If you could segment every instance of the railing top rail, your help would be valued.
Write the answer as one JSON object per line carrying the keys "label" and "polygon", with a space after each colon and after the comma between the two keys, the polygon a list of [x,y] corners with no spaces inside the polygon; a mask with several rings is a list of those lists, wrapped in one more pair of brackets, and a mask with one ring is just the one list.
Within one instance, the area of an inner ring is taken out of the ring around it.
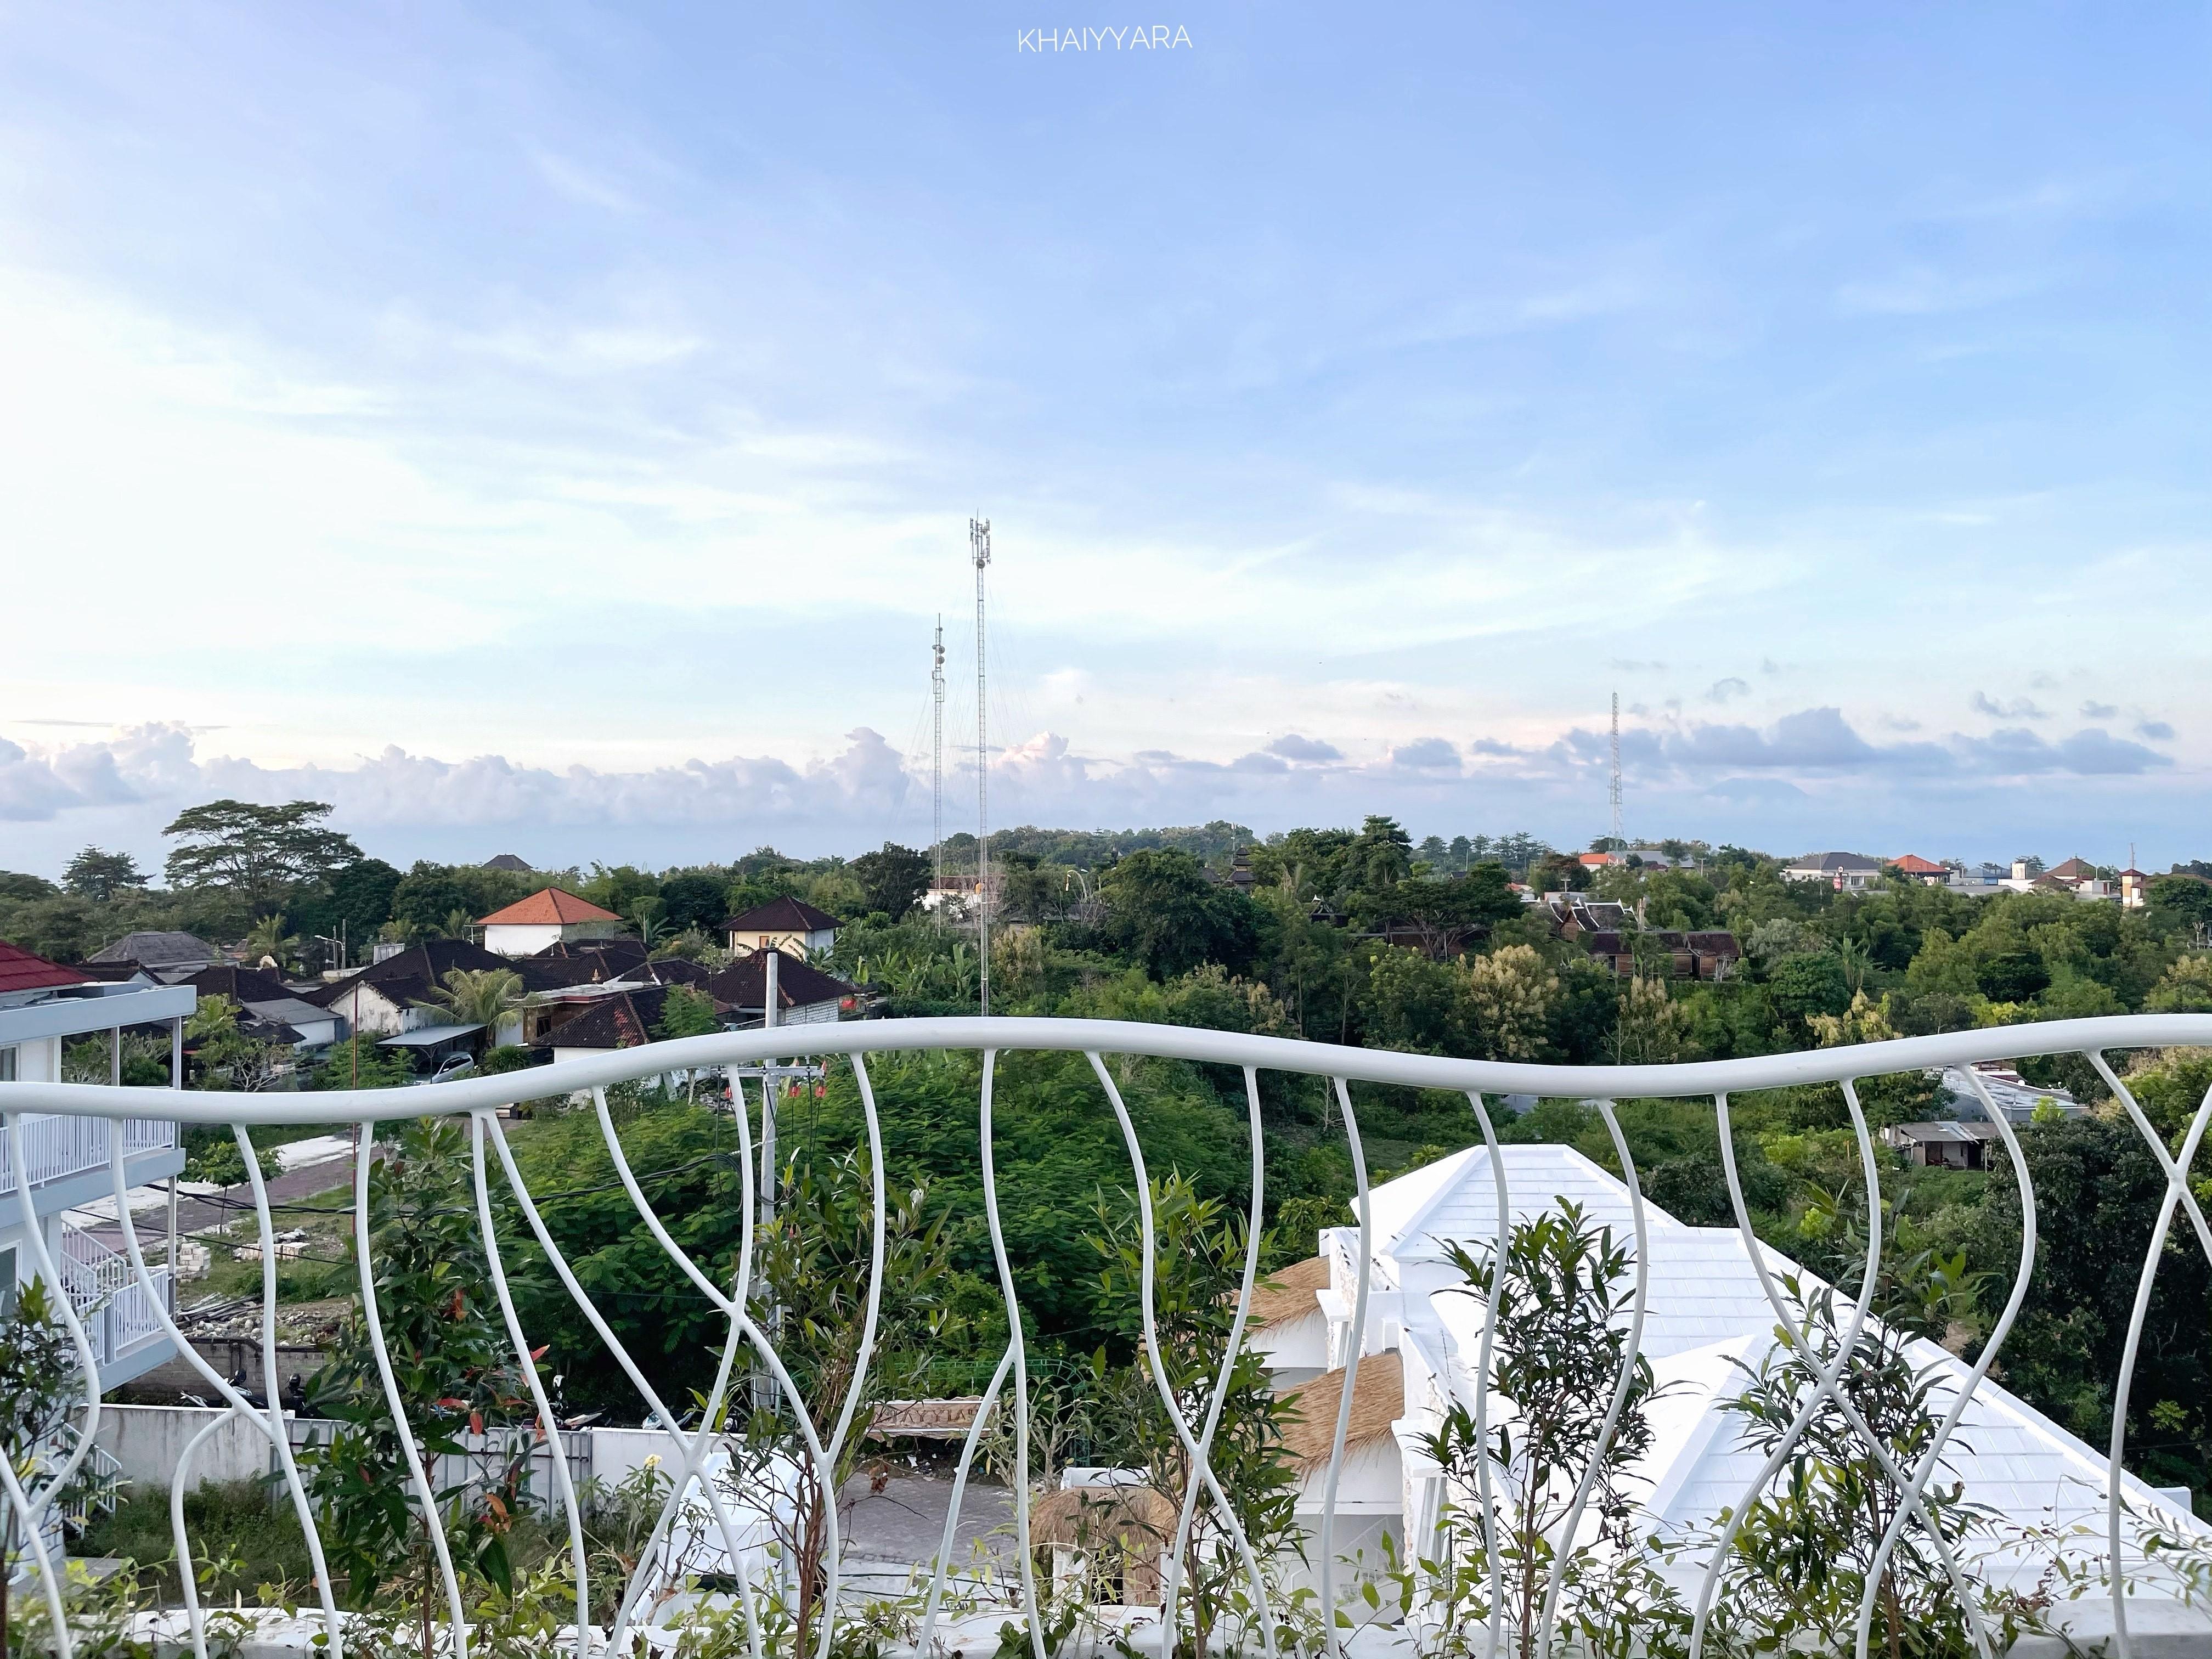
{"label": "railing top rail", "polygon": [[[1185,1027],[1120,1021],[1021,1018],[896,1019],[801,1025],[672,1040],[489,1077],[464,1079],[423,1090],[337,1091],[286,1096],[197,1091],[165,1097],[162,1115],[185,1123],[319,1123],[459,1115],[602,1086],[670,1070],[758,1063],[772,1058],[949,1050],[1053,1051],[1138,1054],[1413,1087],[1576,1097],[1646,1098],[1709,1096],[2052,1054],[2212,1045],[2212,1014],[2154,1014],[2043,1022],[1727,1060],[1668,1065],[1559,1066],[1460,1060]],[[0,1111],[47,1110],[112,1119],[149,1115],[148,1091],[112,1085],[0,1082]]]}

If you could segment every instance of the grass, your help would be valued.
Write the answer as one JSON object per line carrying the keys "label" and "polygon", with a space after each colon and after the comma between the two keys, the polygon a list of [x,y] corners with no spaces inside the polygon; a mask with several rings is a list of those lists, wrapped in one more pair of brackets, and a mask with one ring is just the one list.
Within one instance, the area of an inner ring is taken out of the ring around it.
{"label": "grass", "polygon": [[[271,1504],[272,1489],[256,1480],[204,1484],[185,1497],[184,1506],[188,1540],[195,1555],[223,1565],[210,1584],[203,1586],[203,1600],[227,1601],[238,1594],[252,1599],[258,1585],[306,1584],[312,1579],[308,1552],[296,1517],[287,1504]],[[134,1484],[112,1514],[98,1517],[73,1547],[74,1555],[119,1557],[134,1563],[140,1583],[166,1606],[179,1605],[181,1594],[170,1523],[168,1493]]]}

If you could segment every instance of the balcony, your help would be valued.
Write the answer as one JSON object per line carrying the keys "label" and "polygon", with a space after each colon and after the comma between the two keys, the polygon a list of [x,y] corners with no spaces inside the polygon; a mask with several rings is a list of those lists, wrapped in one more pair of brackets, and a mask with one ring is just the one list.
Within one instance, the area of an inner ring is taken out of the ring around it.
{"label": "balcony", "polygon": [[[2212,1097],[2160,1133],[2107,1055],[2212,1044],[2212,1015],[2060,1021],[1699,1065],[1565,1067],[1466,1061],[1176,1027],[1033,1019],[872,1021],[684,1038],[422,1091],[178,1098],[187,1121],[355,1121],[370,1158],[422,1119],[453,1125],[441,1221],[481,1257],[518,1379],[512,1456],[463,1414],[430,1431],[401,1379],[422,1366],[386,1327],[424,1332],[457,1311],[366,1304],[364,1385],[409,1429],[368,1482],[406,1491],[416,1516],[453,1512],[466,1461],[541,1466],[526,1495],[574,1548],[543,1564],[574,1614],[544,1642],[566,1651],[629,1651],[641,1627],[736,1612],[796,1655],[865,1642],[887,1656],[978,1650],[1011,1624],[1021,1650],[1158,1652],[1200,1630],[1214,1651],[1714,1655],[1887,1644],[1905,1583],[1943,1650],[1995,1656],[2012,1630],[2125,1643],[2124,1626],[2211,1634],[2212,1534],[2180,1494],[2124,1472],[2131,1386],[2157,1279],[2212,1260],[2212,1231],[2187,1173],[2212,1119]],[[1918,1333],[1875,1293],[1899,1249],[1860,1087],[2040,1056],[2078,1055],[2112,1091],[2106,1129],[2130,1136],[2163,1201],[2147,1235],[2118,1241],[2138,1274],[2110,1441],[2091,1446],[2009,1392],[1998,1367],[2038,1273],[2037,1224],[2063,1219],[2039,1194],[2023,1139],[2072,1127],[2022,1124],[1984,1101],[2021,1211],[2020,1257],[1988,1291],[1979,1343]],[[1097,1467],[1053,1449],[1041,1409],[1001,1175],[1012,1073],[1060,1060],[1127,1162],[1127,1375],[1156,1395],[1157,1443],[1116,1444]],[[932,1400],[871,1389],[897,1205],[880,1170],[889,1128],[942,1130],[970,1085],[980,1176],[973,1211],[1007,1334],[976,1371],[931,1365]],[[757,1167],[783,1069],[830,1060],[848,1109],[861,1198],[833,1327],[856,1357],[848,1382],[817,1395],[821,1368],[784,1363],[822,1330],[775,1316]],[[652,1541],[617,1563],[591,1555],[570,1460],[535,1450],[566,1434],[508,1275],[526,1252],[541,1301],[588,1330],[571,1348],[625,1380],[659,1459]],[[1732,1129],[1755,1091],[1830,1087],[1862,1180],[1852,1252],[1831,1253],[1826,1281],[1757,1233]],[[1188,1246],[1146,1137],[1145,1066],[1202,1067],[1249,1137],[1252,1218],[1224,1207],[1226,1288],[1173,1306],[1160,1298]],[[743,1246],[705,1255],[698,1213],[657,1214],[604,1091],[693,1068],[726,1072],[733,1108],[714,1155],[742,1185]],[[582,1179],[712,1321],[699,1349],[720,1367],[696,1401],[670,1384],[668,1328],[596,1299],[566,1254],[554,1202]],[[1244,1247],[1264,1199],[1269,1092],[1323,1101],[1353,1176],[1350,1216],[1298,1241],[1311,1260],[1266,1281]],[[863,1403],[958,1449],[928,1546],[893,1571],[839,1528],[870,1486],[857,1423]],[[1641,1101],[1708,1115],[1717,1151],[1707,1213],[1678,1215],[1654,1200],[1620,1108]],[[1463,1148],[1388,1181],[1370,1181],[1360,1115],[1379,1090],[1446,1091],[1463,1115]],[[328,1533],[295,1455],[324,1432],[273,1415],[202,1363],[207,1390],[240,1432],[263,1437],[285,1508]],[[465,1624],[497,1640],[502,1607],[459,1545],[428,1527],[438,1571],[422,1615],[457,1651]],[[534,1198],[501,1109],[580,1096],[568,1157]],[[1582,1103],[1593,1128],[1585,1146],[1500,1139],[1505,1096]],[[155,1271],[70,1247],[73,1291],[112,1297],[126,1273],[154,1327],[170,1331],[168,1288]],[[356,1631],[326,1580],[307,1615],[253,1615],[269,1645],[343,1649]],[[951,1548],[990,1456],[1016,1544],[981,1562]],[[1804,1502],[1841,1469],[1871,1492],[1823,1553],[1808,1554]],[[1303,1413],[1229,1455],[1231,1418],[1252,1407],[1249,1351]],[[0,1113],[133,1106],[119,1090],[0,1084]],[[1557,1338],[1540,1290],[1551,1261],[1589,1316]],[[1528,1435],[1565,1423],[1570,1453],[1532,1471]],[[148,1638],[197,1640],[197,1613],[146,1618]],[[266,1255],[277,1224],[264,1200],[253,1217]],[[1280,1479],[1255,1499],[1255,1461]],[[574,1166],[582,1145],[611,1178]]]}
{"label": "balcony", "polygon": [[[33,1192],[95,1171],[106,1176],[118,1134],[126,1163],[126,1186],[145,1178],[131,1175],[129,1164],[146,1154],[173,1150],[179,1145],[177,1123],[171,1120],[142,1118],[109,1119],[25,1112],[21,1117],[21,1130],[24,1162]],[[11,1137],[0,1136],[0,1196],[15,1193],[18,1179]],[[133,1091],[143,1100],[145,1091]]]}

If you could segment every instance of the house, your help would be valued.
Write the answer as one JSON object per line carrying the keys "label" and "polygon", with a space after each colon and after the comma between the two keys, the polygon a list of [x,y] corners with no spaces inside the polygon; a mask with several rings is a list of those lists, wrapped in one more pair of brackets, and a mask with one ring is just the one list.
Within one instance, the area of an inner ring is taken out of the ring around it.
{"label": "house", "polygon": [[[1497,1238],[1501,1173],[1508,1221],[1518,1224],[1571,1201],[1618,1240],[1634,1240],[1637,1220],[1626,1185],[1572,1148],[1553,1144],[1504,1146],[1495,1168],[1486,1148],[1471,1147],[1372,1189],[1365,1322],[1351,1387],[1354,1429],[1341,1473],[1338,1552],[1388,1530],[1399,1540],[1401,1559],[1431,1555],[1443,1505],[1476,1509],[1476,1494],[1452,1485],[1423,1450],[1452,1405],[1474,1400],[1486,1310],[1481,1297],[1467,1295],[1448,1251],[1455,1243],[1479,1255]],[[1659,1385],[1646,1413],[1650,1442],[1631,1462],[1621,1486],[1638,1504],[1637,1531],[1674,1541],[1709,1537],[1722,1510],[1740,1504],[1765,1461],[1731,1402],[1778,1343],[1776,1315],[1737,1229],[1688,1226],[1647,1201],[1643,1206],[1647,1284],[1640,1348]],[[2087,1527],[2101,1538],[2111,1468],[2106,1456],[1987,1378],[1975,1387],[1946,1455],[1945,1479],[1963,1482],[1965,1497],[2021,1526]],[[1358,1229],[1339,1226],[1319,1235],[1328,1280],[1310,1292],[1321,1318],[1273,1315],[1262,1331],[1298,1331],[1296,1341],[1278,1338],[1267,1358],[1278,1377],[1318,1364],[1326,1369],[1283,1389],[1301,1400],[1305,1422],[1333,1432],[1335,1406],[1345,1398],[1360,1276]],[[2185,1498],[2121,1474],[2136,1550],[2150,1527],[2185,1535],[2192,1549],[2212,1546],[2212,1529],[2192,1517]],[[2003,1534],[1975,1537],[1968,1560],[1988,1581],[2026,1590],[2044,1568]],[[1930,1408],[1945,1413],[1960,1399],[1969,1372],[1965,1360],[1929,1341],[1907,1342],[1905,1360],[1933,1378]],[[1693,1596],[1706,1557],[1695,1545],[1658,1569]],[[1811,1295],[1825,1287],[1773,1249],[1753,1243],[1771,1279],[1795,1276]],[[1320,1477],[1302,1458],[1301,1516],[1312,1514],[1308,1490]]]}
{"label": "house", "polygon": [[1263,1358],[1275,1388],[1285,1389],[1306,1381],[1326,1369],[1324,1320],[1315,1293],[1329,1285],[1330,1267],[1326,1257],[1316,1255],[1290,1265],[1255,1284],[1250,1308],[1249,1343]]}
{"label": "house", "polygon": [[135,964],[157,972],[166,969],[194,970],[222,962],[221,953],[205,941],[186,932],[130,932],[91,956],[89,964]]}
{"label": "house", "polygon": [[2147,888],[2150,877],[2131,865],[2117,872],[2120,902],[2124,908],[2142,908],[2147,902]]}
{"label": "house", "polygon": [[[202,1000],[224,995],[238,1004],[251,1024],[263,1029],[247,1031],[264,1041],[285,1041],[300,1051],[321,1049],[343,1039],[344,1024],[343,1014],[305,1000],[270,972],[248,968],[213,966],[170,981],[191,985]],[[294,1034],[287,1040],[272,1034],[279,1027]]]}
{"label": "house", "polygon": [[[0,1135],[0,1316],[12,1310],[20,1284],[40,1275],[33,1227],[85,1328],[104,1389],[127,1382],[168,1358],[173,1348],[159,1316],[176,1305],[169,1265],[177,1257],[173,1233],[163,1249],[143,1243],[155,1294],[140,1283],[123,1248],[123,1228],[161,1203],[154,1184],[173,1182],[184,1163],[175,1122],[155,1116],[112,1121],[22,1110],[18,1119],[28,1173],[16,1170],[9,1136]],[[0,1082],[61,1083],[64,1048],[75,1042],[106,1037],[112,1060],[107,1082],[121,1079],[123,1032],[149,1027],[167,1033],[172,1088],[182,1085],[182,1030],[198,1000],[191,987],[100,981],[0,941]],[[118,1218],[111,1160],[119,1137],[127,1204]],[[147,1109],[158,1112],[166,1096],[149,1088]],[[23,1215],[26,1183],[32,1218]]]}
{"label": "house", "polygon": [[1942,1073],[1941,1085],[1966,1117],[1978,1119],[1987,1115],[1973,1081],[1977,1079],[2008,1122],[2017,1123],[2032,1121],[2038,1109],[2047,1106],[2069,1116],[2085,1115],[2087,1109],[2061,1085],[2044,1088],[2027,1083],[2012,1065],[2002,1062],[1980,1062],[1971,1066],[1974,1079],[1970,1079],[1965,1069],[1953,1067]]}
{"label": "house", "polygon": [[1781,868],[1780,874],[1788,880],[1826,882],[1838,890],[1853,891],[1863,890],[1882,874],[1881,860],[1862,854],[1841,852],[1827,852],[1806,855]]}
{"label": "house", "polygon": [[447,975],[453,970],[514,969],[514,963],[464,939],[434,939],[402,950],[349,975],[303,994],[304,1000],[332,1012],[346,1022],[339,1039],[356,1030],[380,1038],[409,1035],[421,1029],[446,1023],[433,994],[444,987]]}
{"label": "house", "polygon": [[532,955],[554,944],[612,936],[624,926],[621,917],[562,889],[550,886],[478,920],[485,949],[509,957]]}
{"label": "house", "polygon": [[[778,1025],[833,1022],[859,1011],[859,988],[812,967],[788,953],[778,951]],[[728,1012],[738,1026],[760,1024],[764,1018],[768,951],[756,951],[711,975],[699,988]]]}
{"label": "house", "polygon": [[656,1041],[667,994],[664,987],[612,988],[592,998],[546,1037],[555,1061],[586,1057]]}
{"label": "house", "polygon": [[1890,864],[1903,875],[1930,885],[1942,885],[1948,880],[1951,872],[1946,865],[1908,854],[1894,858]]}
{"label": "house", "polygon": [[[1618,974],[1626,977],[1637,971],[1634,916],[1619,903],[1584,902],[1575,894],[1546,895],[1557,935],[1577,943]],[[1725,979],[1734,972],[1742,953],[1735,935],[1725,930],[1655,930],[1645,935],[1664,950],[1672,976],[1713,981]]]}
{"label": "house", "polygon": [[1936,1121],[1892,1125],[1881,1132],[1885,1144],[1906,1152],[1914,1164],[1924,1167],[1978,1170],[1985,1167],[1988,1143],[1999,1138],[1998,1127],[1988,1121]]}
{"label": "house", "polygon": [[[2087,902],[2122,899],[2124,896],[2120,884],[2102,876],[2097,866],[2077,856],[2032,878],[2026,890],[2057,894],[2068,894]],[[2015,876],[2025,873],[2021,864],[2015,864]]]}
{"label": "house", "polygon": [[772,948],[810,958],[832,951],[840,921],[802,900],[784,896],[728,919],[721,924],[731,951],[736,955]]}
{"label": "house", "polygon": [[517,957],[507,964],[520,976],[527,990],[537,993],[575,986],[611,982],[643,967],[647,958],[647,947],[640,940],[623,937],[567,942],[559,940],[531,955]]}
{"label": "house", "polygon": [[532,866],[518,856],[510,853],[502,853],[484,861],[481,868],[514,873],[532,873]]}

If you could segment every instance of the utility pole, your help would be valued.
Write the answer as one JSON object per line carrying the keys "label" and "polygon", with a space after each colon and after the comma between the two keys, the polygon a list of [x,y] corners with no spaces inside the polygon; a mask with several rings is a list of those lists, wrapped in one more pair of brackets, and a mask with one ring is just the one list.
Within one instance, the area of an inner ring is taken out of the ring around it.
{"label": "utility pole", "polygon": [[944,826],[942,777],[943,722],[945,692],[944,671],[945,659],[942,617],[939,612],[935,632],[932,678],[933,713],[933,835],[932,850],[933,891],[940,889],[944,874]]}
{"label": "utility pole", "polygon": [[985,571],[991,560],[989,521],[970,518],[970,543],[976,583],[975,645],[977,684],[978,889],[980,1013],[989,1014],[989,934],[991,901],[988,852],[988,764],[985,605]]}
{"label": "utility pole", "polygon": [[1616,844],[1613,850],[1618,851],[1626,845],[1623,827],[1619,696],[1616,690],[1612,696],[1611,736],[1611,763],[1609,793],[1612,841]]}

